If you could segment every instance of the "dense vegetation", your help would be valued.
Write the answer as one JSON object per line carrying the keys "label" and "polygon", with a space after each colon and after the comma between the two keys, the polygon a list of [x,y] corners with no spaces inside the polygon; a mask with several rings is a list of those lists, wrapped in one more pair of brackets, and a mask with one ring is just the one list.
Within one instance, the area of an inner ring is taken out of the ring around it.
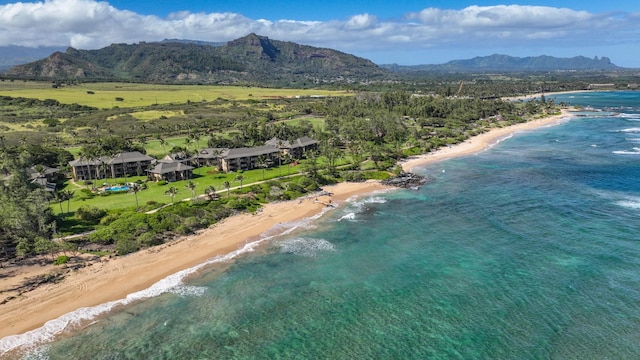
{"label": "dense vegetation", "polygon": [[123,44],[113,44],[100,50],[79,50],[70,48],[65,52],[56,52],[47,58],[15,67],[6,72],[5,76],[12,78],[47,79],[57,80],[76,79],[99,81],[133,81],[159,83],[257,84],[269,86],[307,87],[316,86],[318,82],[340,82],[368,80],[390,74],[368,60],[337,51],[274,40],[253,33],[220,46],[203,45],[181,42],[142,43],[133,45]]}
{"label": "dense vegetation", "polygon": [[[6,180],[0,190],[3,218],[0,222],[0,257],[4,260],[51,252],[88,243],[97,244],[117,254],[123,254],[160,243],[207,226],[238,211],[255,210],[262,202],[295,198],[335,181],[385,177],[393,170],[397,160],[409,155],[427,152],[448,144],[455,144],[492,127],[504,126],[557,111],[554,103],[544,99],[523,103],[468,97],[445,97],[433,91],[419,93],[395,90],[325,98],[281,98],[237,101],[217,100],[101,110],[85,106],[60,104],[57,100],[39,100],[4,97],[0,99],[0,123],[5,124],[30,124],[28,135],[8,125],[2,135],[0,164]],[[289,140],[308,135],[320,142],[319,151],[306,154],[300,165],[291,170],[291,159],[282,158],[275,170],[255,170],[237,174],[220,174],[207,168],[191,181],[168,184],[147,182],[145,176],[128,179],[107,179],[108,182],[136,181],[141,187],[134,187],[135,200],[117,200],[122,194],[96,194],[82,184],[75,184],[62,180],[53,196],[30,182],[25,168],[43,165],[65,169],[73,153],[93,157],[131,150],[145,152],[150,148],[157,157],[176,151],[191,153],[199,147],[232,147],[260,145],[274,136]],[[58,234],[68,234],[92,229],[96,231],[71,243],[53,239]],[[190,194],[196,199],[189,202],[175,201],[178,192]],[[181,145],[167,147],[169,139],[181,139]]]}

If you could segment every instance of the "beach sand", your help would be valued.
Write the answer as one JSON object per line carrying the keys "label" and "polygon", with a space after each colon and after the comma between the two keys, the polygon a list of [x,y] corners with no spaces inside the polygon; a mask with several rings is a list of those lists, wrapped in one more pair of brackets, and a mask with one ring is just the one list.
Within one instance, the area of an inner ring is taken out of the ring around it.
{"label": "beach sand", "polygon": [[[343,183],[323,188],[333,195],[311,196],[301,199],[265,205],[259,213],[236,215],[194,235],[125,256],[98,260],[91,265],[75,270],[68,270],[63,280],[56,284],[42,285],[0,305],[0,338],[15,334],[21,334],[40,327],[48,321],[80,308],[93,306],[124,298],[129,294],[146,289],[163,278],[202,263],[217,256],[228,254],[251,242],[259,240],[262,234],[280,223],[295,222],[318,214],[330,203],[338,206],[352,196],[361,195],[389,188],[374,181],[362,183]],[[563,114],[503,128],[494,129],[457,145],[405,161],[402,165],[406,172],[413,168],[456,157],[468,155],[481,151],[516,132],[554,124],[568,115],[568,111]],[[15,287],[27,278],[55,271],[53,266],[34,265],[12,268],[0,269],[0,289],[2,293],[2,300],[18,292],[5,291]]]}
{"label": "beach sand", "polygon": [[431,153],[409,158],[401,163],[403,170],[409,172],[416,167],[424,166],[451,158],[470,155],[484,150],[517,132],[535,129],[536,128],[557,124],[560,120],[572,116],[569,111],[563,110],[561,114],[534,120],[502,128],[495,128],[485,133],[473,137],[461,143],[448,147],[439,149]]}
{"label": "beach sand", "polygon": [[[295,222],[320,213],[327,205],[338,206],[351,197],[389,188],[376,181],[359,183],[342,183],[322,188],[331,195],[314,195],[301,199],[264,205],[257,214],[245,213],[230,217],[197,234],[125,256],[97,261],[89,266],[67,272],[64,279],[56,284],[44,284],[13,299],[0,306],[0,338],[15,334],[20,334],[40,327],[48,321],[80,308],[93,306],[124,298],[129,294],[146,289],[160,280],[179,271],[193,267],[217,256],[227,254],[242,248],[245,244],[259,240],[262,234],[280,223]],[[61,268],[50,265],[42,266],[37,265],[0,269],[0,288],[3,299],[18,294],[14,291],[5,291],[19,285],[24,279],[58,270]]]}

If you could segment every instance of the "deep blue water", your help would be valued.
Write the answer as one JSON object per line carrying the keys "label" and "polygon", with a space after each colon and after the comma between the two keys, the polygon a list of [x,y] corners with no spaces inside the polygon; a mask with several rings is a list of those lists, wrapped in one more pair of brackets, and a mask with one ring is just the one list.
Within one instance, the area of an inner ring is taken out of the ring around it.
{"label": "deep blue water", "polygon": [[197,277],[171,292],[126,306],[83,330],[67,335],[30,353],[29,357],[60,359],[295,359],[640,359],[640,353],[640,181],[640,92],[557,95],[556,100],[606,111],[591,111],[561,124],[516,135],[479,154],[447,161],[418,170],[433,180],[417,191],[400,190],[356,199],[293,233],[273,238],[261,251],[242,255],[223,270],[215,265],[201,269]]}

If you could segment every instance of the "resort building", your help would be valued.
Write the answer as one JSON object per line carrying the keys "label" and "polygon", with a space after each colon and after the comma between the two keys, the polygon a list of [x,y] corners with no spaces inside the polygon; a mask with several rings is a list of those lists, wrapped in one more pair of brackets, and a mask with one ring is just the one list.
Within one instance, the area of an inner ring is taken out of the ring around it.
{"label": "resort building", "polygon": [[192,178],[193,172],[194,167],[190,166],[178,161],[168,160],[160,160],[153,169],[149,170],[149,174],[153,176],[157,180],[165,180],[169,182],[184,180]]}
{"label": "resort building", "polygon": [[178,153],[174,153],[166,155],[163,159],[164,160],[172,161],[176,161],[189,165],[191,159],[186,152],[179,152]]}
{"label": "resort building", "polygon": [[288,154],[292,157],[296,159],[300,159],[306,151],[314,150],[318,148],[318,141],[317,141],[305,136],[297,139],[291,142],[285,140],[281,140],[275,137],[265,142],[265,145],[270,145],[278,148],[284,154]]}
{"label": "resort building", "polygon": [[221,170],[221,155],[229,150],[225,148],[204,148],[194,155],[192,159],[192,164],[196,164],[199,166],[216,166]]}
{"label": "resort building", "polygon": [[92,159],[80,158],[69,162],[70,167],[72,168],[73,176],[76,180],[90,180],[106,178],[113,178],[137,175],[143,175],[155,159],[136,151],[132,152],[125,152],[117,154],[113,156],[103,156],[96,159]]}
{"label": "resort building", "polygon": [[217,166],[219,170],[227,172],[234,172],[240,170],[250,170],[261,166],[259,160],[264,160],[266,166],[271,166],[277,162],[278,157],[287,154],[296,159],[300,159],[308,151],[317,149],[318,142],[308,137],[302,137],[293,141],[281,140],[274,137],[263,146],[247,148],[246,147],[229,149],[223,148],[206,148],[201,150],[192,158],[191,163],[201,166]]}
{"label": "resort building", "polygon": [[220,156],[220,168],[226,172],[234,172],[240,170],[249,170],[257,168],[261,166],[260,162],[263,161],[265,166],[271,166],[280,153],[280,150],[276,147],[269,145],[246,148],[235,148],[225,150]]}
{"label": "resort building", "polygon": [[[292,141],[282,140],[274,138],[266,142],[264,146],[235,148],[204,148],[190,158],[184,153],[169,154],[160,161],[136,151],[120,153],[113,156],[103,156],[95,159],[79,158],[69,162],[75,180],[91,180],[150,174],[158,180],[163,179],[169,181],[188,179],[192,177],[193,166],[216,166],[220,171],[231,172],[274,166],[283,155],[289,155],[294,159],[299,159],[308,151],[317,149],[318,142],[308,137],[302,137]],[[156,166],[149,171],[152,164]]]}

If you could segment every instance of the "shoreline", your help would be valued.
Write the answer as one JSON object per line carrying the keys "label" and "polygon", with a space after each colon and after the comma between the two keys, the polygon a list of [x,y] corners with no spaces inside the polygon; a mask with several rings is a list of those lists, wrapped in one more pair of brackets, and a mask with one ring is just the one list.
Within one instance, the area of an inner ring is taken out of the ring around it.
{"label": "shoreline", "polygon": [[[56,284],[44,284],[12,300],[0,305],[0,322],[4,325],[0,330],[0,353],[37,340],[32,334],[60,319],[65,327],[69,321],[63,315],[87,308],[124,300],[129,296],[149,289],[159,282],[173,275],[219,259],[222,264],[243,252],[252,251],[252,245],[261,242],[265,234],[282,225],[293,228],[295,223],[321,215],[329,202],[339,206],[354,196],[368,195],[374,192],[392,189],[375,180],[362,183],[341,183],[323,188],[332,195],[324,193],[284,202],[265,204],[258,213],[235,215],[193,235],[187,236],[171,242],[121,257],[100,260],[88,266],[68,272],[62,281]],[[406,160],[400,164],[405,171],[453,158],[470,155],[485,150],[516,132],[534,129],[559,123],[559,119],[570,117],[570,112],[564,109],[561,114],[501,128],[496,128],[456,145]],[[13,278],[23,279],[38,273],[37,268],[56,269],[51,264],[43,267],[35,265],[30,269],[14,269],[15,273],[10,276],[0,276],[0,291],[9,288]],[[56,332],[52,328],[52,333],[40,340],[48,339]]]}
{"label": "shoreline", "polygon": [[571,111],[563,109],[559,115],[554,115],[517,124],[501,128],[494,128],[482,134],[473,137],[461,143],[453,145],[447,148],[441,148],[433,152],[409,158],[400,163],[404,171],[409,172],[414,168],[428,165],[453,158],[475,154],[483,151],[493,146],[517,132],[532,130],[543,127],[558,124],[560,120],[571,117]]}
{"label": "shoreline", "polygon": [[[304,220],[321,215],[327,209],[339,206],[351,198],[391,189],[376,180],[362,183],[341,183],[324,187],[324,192],[289,201],[265,204],[256,214],[243,213],[227,218],[200,232],[154,247],[124,256],[105,259],[67,273],[64,279],[58,283],[46,283],[26,292],[12,300],[0,305],[0,355],[14,344],[23,342],[14,338],[23,336],[32,340],[37,337],[24,334],[45,326],[58,327],[51,324],[59,318],[65,325],[68,320],[62,320],[64,315],[83,308],[96,307],[100,305],[123,300],[129,296],[149,289],[174,274],[194,268],[207,262],[218,262],[223,264],[239,254],[252,251],[254,246],[264,239],[265,234],[279,227],[285,231],[298,225]],[[15,276],[0,276],[0,289],[5,290],[26,278],[45,271],[54,271],[59,267],[34,265],[15,269],[2,269]],[[44,329],[49,332],[54,329]]]}

